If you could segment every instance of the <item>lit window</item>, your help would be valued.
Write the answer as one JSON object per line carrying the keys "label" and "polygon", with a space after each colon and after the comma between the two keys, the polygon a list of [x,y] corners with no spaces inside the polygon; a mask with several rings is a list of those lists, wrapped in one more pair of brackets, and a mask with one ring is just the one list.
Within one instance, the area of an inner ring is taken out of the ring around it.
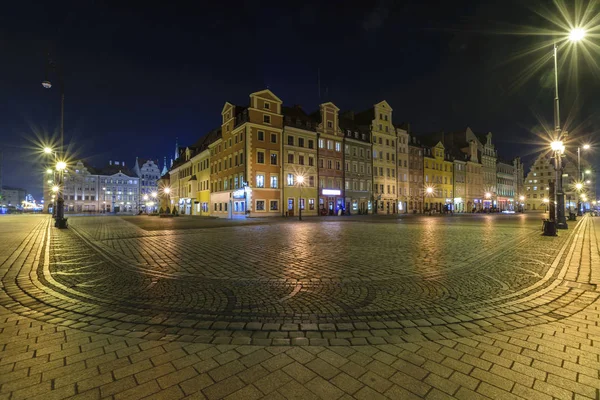
{"label": "lit window", "polygon": [[259,188],[264,188],[264,174],[258,174],[256,177],[256,186]]}

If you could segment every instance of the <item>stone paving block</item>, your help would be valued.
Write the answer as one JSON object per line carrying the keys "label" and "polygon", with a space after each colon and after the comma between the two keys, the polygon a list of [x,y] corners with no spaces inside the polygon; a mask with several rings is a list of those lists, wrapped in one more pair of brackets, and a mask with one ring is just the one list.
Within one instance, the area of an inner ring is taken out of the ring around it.
{"label": "stone paving block", "polygon": [[123,391],[115,394],[115,400],[135,400],[144,398],[161,390],[156,381],[150,381],[145,383]]}
{"label": "stone paving block", "polygon": [[102,397],[108,397],[124,391],[133,388],[137,386],[138,384],[132,376],[128,376],[124,378],[101,386],[100,387],[100,392]]}
{"label": "stone paving block", "polygon": [[135,374],[135,379],[139,384],[144,383],[148,381],[156,379],[159,377],[176,371],[175,367],[171,363],[166,363],[155,367],[144,370]]}
{"label": "stone paving block", "polygon": [[212,379],[208,374],[199,374],[183,381],[179,383],[179,387],[184,391],[185,395],[191,395],[199,392],[215,383]]}
{"label": "stone paving block", "polygon": [[415,378],[402,372],[398,372],[389,378],[391,382],[421,397],[428,393],[431,388],[431,386],[422,380],[415,379]]}
{"label": "stone paving block", "polygon": [[332,378],[340,372],[340,370],[325,361],[321,359],[315,359],[305,364],[305,366],[320,376],[327,380]]}
{"label": "stone paving block", "polygon": [[373,389],[367,386],[364,387],[354,394],[354,397],[359,400],[385,400],[388,398],[387,397],[379,393]]}
{"label": "stone paving block", "polygon": [[[247,384],[252,383],[265,376],[271,373],[260,365],[255,365],[249,368],[248,368],[241,372],[235,375]],[[288,368],[294,364],[290,364],[284,368],[284,372]]]}
{"label": "stone paving block", "polygon": [[291,380],[292,378],[284,372],[280,370],[272,372],[265,376],[254,382],[254,386],[256,386],[262,393],[267,394],[271,393]]}
{"label": "stone paving block", "polygon": [[267,360],[263,361],[260,365],[271,372],[280,369],[294,361],[293,359],[284,353],[279,354]]}
{"label": "stone paving block", "polygon": [[237,360],[235,360],[223,365],[218,367],[207,372],[215,382],[218,382],[225,379],[237,374],[245,369],[245,366]]}

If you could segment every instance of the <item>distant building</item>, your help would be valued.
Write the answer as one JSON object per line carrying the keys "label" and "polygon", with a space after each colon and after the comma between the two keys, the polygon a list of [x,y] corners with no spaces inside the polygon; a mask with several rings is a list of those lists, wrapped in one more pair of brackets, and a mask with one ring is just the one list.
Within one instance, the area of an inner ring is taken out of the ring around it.
{"label": "distant building", "polygon": [[[140,209],[140,203],[139,191],[140,179],[126,167],[124,162],[110,161],[108,166],[102,169],[98,169],[86,164],[82,159],[69,164],[64,173],[64,189],[63,193],[65,212],[70,213],[122,212],[135,213]],[[54,202],[52,189],[52,179],[44,184],[44,198],[47,199],[45,205],[50,213]]]}
{"label": "distant building", "polygon": [[369,129],[360,129],[354,122],[351,113],[345,117],[340,119],[340,126],[346,135],[344,141],[345,165],[345,186],[346,210],[353,214],[361,213],[362,214],[372,213],[372,161],[371,138]]}
{"label": "distant building", "polygon": [[417,137],[411,135],[409,138],[409,144],[408,148],[409,154],[409,201],[408,208],[409,212],[418,213],[423,212],[424,188],[423,184],[424,172],[423,148]]}
{"label": "distant building", "polygon": [[157,200],[152,197],[152,193],[157,194],[158,188],[158,181],[161,176],[161,171],[159,167],[158,162],[150,159],[140,159],[136,157],[136,161],[134,166],[133,171],[139,179],[139,193],[141,204],[141,208],[145,210],[146,204],[146,200],[143,199],[146,194],[149,202],[154,202]]}
{"label": "distant building", "polygon": [[516,176],[515,166],[510,162],[497,159],[496,170],[496,177],[497,181],[496,185],[497,191],[497,208],[502,211],[506,210],[515,211],[515,195],[517,191],[516,182],[515,180]]}
{"label": "distant building", "polygon": [[535,161],[525,179],[525,210],[547,212],[549,200],[549,183],[554,181],[554,177],[555,171],[550,158],[542,153]]}
{"label": "distant building", "polygon": [[140,181],[136,174],[127,168],[124,162],[114,161],[109,161],[109,165],[98,172],[100,201],[102,204],[101,210],[104,212],[121,212],[136,213],[141,209],[140,199]]}
{"label": "distant building", "polygon": [[0,200],[0,204],[2,205],[20,207],[25,199],[26,193],[25,189],[6,186],[3,186],[1,193],[2,197]]}

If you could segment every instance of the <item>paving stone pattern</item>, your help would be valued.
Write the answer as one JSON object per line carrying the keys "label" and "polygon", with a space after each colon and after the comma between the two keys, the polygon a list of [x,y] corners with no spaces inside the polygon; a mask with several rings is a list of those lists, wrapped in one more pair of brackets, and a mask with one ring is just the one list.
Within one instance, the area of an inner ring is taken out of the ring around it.
{"label": "paving stone pattern", "polygon": [[539,220],[531,217],[423,218],[377,221],[356,219],[347,221],[237,225],[207,229],[144,230],[119,218],[72,218],[70,231],[53,230],[47,217],[13,216],[0,219],[0,246],[0,399],[61,398],[270,399],[486,398],[567,399],[600,398],[600,304],[598,286],[600,279],[600,220],[586,217],[556,238],[540,238]]}

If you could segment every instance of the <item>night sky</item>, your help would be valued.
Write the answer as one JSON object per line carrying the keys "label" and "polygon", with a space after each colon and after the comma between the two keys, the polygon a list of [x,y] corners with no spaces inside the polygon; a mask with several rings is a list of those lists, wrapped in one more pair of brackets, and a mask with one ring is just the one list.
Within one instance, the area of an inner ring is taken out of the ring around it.
{"label": "night sky", "polygon": [[[393,106],[395,122],[409,122],[414,133],[461,130],[468,126],[477,132],[492,131],[500,156],[506,160],[520,154],[530,161],[542,142],[533,132],[541,132],[540,119],[552,124],[553,94],[551,61],[523,81],[523,71],[551,51],[550,47],[516,59],[515,55],[550,38],[540,36],[506,34],[524,31],[523,26],[558,29],[537,13],[545,7],[557,14],[550,2],[487,1],[403,2],[376,0],[356,3],[346,1],[314,2],[246,2],[149,2],[132,5],[100,1],[42,2],[15,1],[3,4],[0,19],[0,146],[4,147],[4,185],[24,187],[39,198],[41,194],[42,161],[35,149],[40,140],[58,132],[60,101],[57,75],[51,72],[49,78],[55,85],[50,91],[42,88],[49,49],[63,71],[65,90],[65,136],[73,154],[99,167],[117,159],[132,167],[135,157],[161,159],[172,156],[176,136],[181,145],[191,144],[209,130],[220,125],[220,112],[225,101],[246,106],[249,93],[268,87],[288,105],[300,104],[311,113],[321,101],[332,101],[342,109],[360,111],[384,99]],[[600,138],[599,96],[600,72],[586,63],[579,54],[577,75],[567,62],[560,72],[562,120],[569,120],[567,129],[575,132],[573,143]],[[596,139],[596,160],[600,151],[600,140]],[[322,85],[319,98],[318,73]]]}

